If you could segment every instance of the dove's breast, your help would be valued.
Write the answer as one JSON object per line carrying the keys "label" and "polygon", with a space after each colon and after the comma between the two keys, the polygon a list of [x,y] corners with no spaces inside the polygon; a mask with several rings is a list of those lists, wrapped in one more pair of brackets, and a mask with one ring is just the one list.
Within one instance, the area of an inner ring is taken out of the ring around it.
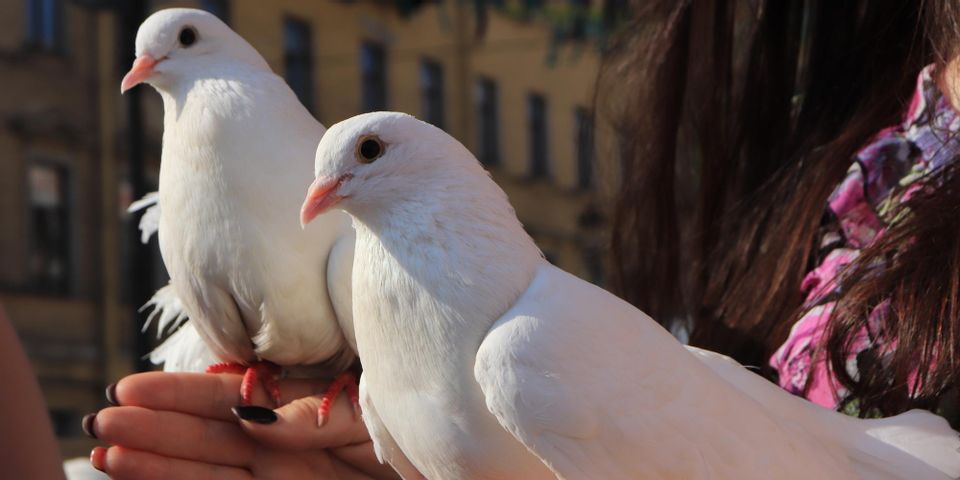
{"label": "dove's breast", "polygon": [[[440,375],[405,387],[383,387],[392,383],[379,380],[380,368],[374,367],[375,372],[370,372],[370,363],[364,362],[364,375],[368,377],[368,400],[374,404],[381,421],[407,458],[428,478],[466,478],[487,480],[513,478],[533,480],[555,478],[552,472],[509,433],[501,427],[486,408],[479,388],[472,388],[466,391],[446,383],[450,380]],[[410,366],[406,364],[404,370],[409,371]]]}
{"label": "dove's breast", "polygon": [[346,347],[328,295],[325,268],[330,246],[350,229],[346,215],[334,216],[307,231],[301,230],[297,215],[302,197],[311,179],[312,155],[323,128],[309,116],[291,125],[290,113],[277,108],[257,110],[254,104],[235,117],[226,117],[216,105],[192,106],[188,101],[176,122],[166,121],[159,190],[162,209],[159,232],[161,251],[174,285],[201,334],[225,360],[250,360],[255,356],[284,365],[318,363],[340,355]]}
{"label": "dove's breast", "polygon": [[[519,478],[535,480],[556,478],[551,471],[500,425],[486,407],[483,394],[472,373],[478,343],[473,345],[472,335],[443,326],[478,312],[454,312],[441,301],[418,286],[416,268],[401,263],[377,242],[372,242],[363,227],[359,225],[353,279],[355,332],[358,350],[363,362],[366,393],[384,426],[406,457],[428,478],[451,478],[494,479]],[[482,336],[492,321],[471,318]]]}

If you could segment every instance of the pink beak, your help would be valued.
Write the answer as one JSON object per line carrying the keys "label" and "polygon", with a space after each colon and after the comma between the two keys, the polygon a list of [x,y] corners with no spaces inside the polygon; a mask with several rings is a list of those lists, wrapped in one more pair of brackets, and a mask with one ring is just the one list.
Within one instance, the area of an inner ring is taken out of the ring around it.
{"label": "pink beak", "polygon": [[143,82],[153,74],[155,65],[160,62],[148,54],[144,54],[136,58],[129,72],[123,78],[121,84],[121,94],[133,87]]}
{"label": "pink beak", "polygon": [[317,217],[338,203],[343,198],[336,193],[343,182],[352,176],[348,174],[336,179],[331,179],[318,176],[309,188],[300,213],[301,226],[304,227]]}

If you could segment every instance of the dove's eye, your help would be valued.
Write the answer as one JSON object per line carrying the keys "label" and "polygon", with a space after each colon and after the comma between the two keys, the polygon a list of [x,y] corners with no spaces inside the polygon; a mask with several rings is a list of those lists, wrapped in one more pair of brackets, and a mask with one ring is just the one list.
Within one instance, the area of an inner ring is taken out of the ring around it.
{"label": "dove's eye", "polygon": [[189,47],[195,43],[197,39],[197,34],[196,30],[192,27],[188,26],[183,28],[180,32],[178,38],[180,44],[184,47]]}
{"label": "dove's eye", "polygon": [[371,163],[381,156],[383,155],[385,147],[382,141],[378,138],[374,136],[366,136],[361,138],[358,143],[356,155],[359,162],[364,163]]}

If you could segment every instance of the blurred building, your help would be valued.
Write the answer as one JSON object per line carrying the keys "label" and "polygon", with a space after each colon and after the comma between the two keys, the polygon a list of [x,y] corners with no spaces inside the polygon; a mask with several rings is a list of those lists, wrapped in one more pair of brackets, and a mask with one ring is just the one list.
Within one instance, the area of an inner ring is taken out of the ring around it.
{"label": "blurred building", "polygon": [[[132,59],[133,45],[124,44],[124,15],[118,12],[128,2],[99,0],[7,0],[0,3],[0,203],[0,301],[12,318],[35,365],[66,455],[84,455],[93,444],[79,432],[79,418],[103,405],[103,386],[136,368],[138,353],[136,306],[165,279],[154,241],[148,257],[135,245],[134,219],[123,212],[136,190],[156,185],[163,111],[157,94],[141,86],[143,127],[131,122],[129,99],[119,95],[119,81]],[[492,2],[482,20],[470,1],[275,1],[235,0],[231,1],[147,1],[147,12],[172,6],[197,6],[213,11],[255,46],[318,118],[327,125],[360,112],[384,109],[406,111],[445,129],[472,149],[507,192],[520,218],[550,261],[593,282],[604,282],[603,219],[594,143],[592,87],[599,64],[599,46],[589,41],[557,35],[586,25],[568,24],[564,8],[550,9],[551,4],[588,8],[590,2]]]}
{"label": "blurred building", "polygon": [[56,430],[65,452],[79,455],[93,443],[83,441],[77,423],[84,412],[101,406],[105,376],[107,335],[105,329],[108,310],[117,306],[116,298],[120,240],[116,229],[120,219],[116,197],[117,177],[108,177],[105,163],[117,154],[104,144],[101,128],[103,114],[99,91],[102,79],[98,18],[68,3],[49,1],[0,1],[0,206],[0,301],[15,324],[42,384]]}

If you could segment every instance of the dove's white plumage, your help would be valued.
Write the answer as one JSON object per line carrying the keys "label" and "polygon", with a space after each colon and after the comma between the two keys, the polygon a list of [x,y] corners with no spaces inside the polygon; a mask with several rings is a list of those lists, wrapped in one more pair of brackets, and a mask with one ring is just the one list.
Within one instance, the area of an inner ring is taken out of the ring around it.
{"label": "dove's white plumage", "polygon": [[[354,322],[358,352],[364,366],[361,403],[379,455],[409,476],[413,466],[429,478],[676,478],[803,479],[886,478],[941,479],[960,474],[960,442],[944,421],[928,413],[914,412],[882,421],[855,420],[808,404],[777,389],[722,356],[685,348],[645,314],[614,296],[547,263],[522,228],[504,194],[464,147],[440,130],[404,114],[381,112],[354,117],[331,127],[317,149],[315,186],[334,185],[315,189],[352,215],[357,234],[353,276]],[[381,150],[374,160],[362,156]],[[379,147],[362,144],[373,139]]]}
{"label": "dove's white plumage", "polygon": [[[475,375],[485,394],[488,407],[504,425],[565,478],[645,478],[948,478],[938,466],[960,474],[960,443],[945,421],[928,413],[913,412],[886,424],[847,418],[791,396],[734,363],[724,362],[743,376],[736,379],[732,370],[718,376],[709,366],[721,358],[704,358],[709,352],[696,353],[706,365],[681,346],[662,328],[629,304],[552,266],[544,265],[515,306],[494,324],[477,353]],[[939,452],[930,451],[932,466],[869,433],[897,425],[910,429],[918,415],[936,428],[928,444],[915,450],[942,447]]]}
{"label": "dove's white plumage", "polygon": [[186,322],[166,338],[159,346],[149,353],[147,357],[153,364],[162,364],[164,371],[173,372],[189,372],[202,373],[206,371],[208,367],[223,361],[213,353],[191,323]]}
{"label": "dove's white plumage", "polygon": [[158,230],[159,226],[160,210],[158,202],[159,196],[158,192],[150,192],[142,198],[131,203],[127,210],[128,213],[135,213],[143,210],[138,226],[141,233],[141,243],[147,243],[153,234]]}
{"label": "dove's white plumage", "polygon": [[[157,206],[147,211],[158,217],[159,243],[175,295],[156,301],[157,305],[188,313],[191,321],[175,333],[176,341],[154,355],[166,358],[179,355],[181,365],[188,359],[180,354],[198,352],[197,333],[217,357],[225,361],[244,362],[260,358],[283,365],[312,364],[329,361],[336,370],[350,362],[353,356],[341,331],[331,296],[349,297],[349,285],[336,292],[337,285],[328,284],[328,255],[338,242],[353,242],[348,218],[343,214],[325,215],[321,225],[302,231],[296,215],[302,191],[308,186],[309,158],[325,128],[302,106],[285,82],[273,73],[256,50],[214,16],[198,9],[168,9],[155,13],[142,24],[137,35],[137,55],[158,59],[147,81],[162,95],[164,110],[164,132]],[[194,29],[196,42],[189,45],[180,44],[179,35],[185,29]],[[149,237],[150,221],[143,232]]]}
{"label": "dove's white plumage", "polygon": [[[147,358],[154,364],[163,366],[164,371],[175,372],[189,372],[202,373],[211,365],[221,361],[207,345],[188,319],[187,313],[172,284],[168,284],[160,289],[141,307],[140,311],[151,310],[142,328],[145,333],[155,323],[158,338],[166,337],[162,343],[148,354]],[[159,228],[160,209],[158,192],[150,192],[140,199],[135,201],[128,207],[127,212],[132,214],[142,212],[138,227],[141,233],[141,242],[146,244]]]}
{"label": "dove's white plumage", "polygon": [[[151,310],[141,330],[146,331],[155,323],[158,338],[166,337],[162,343],[146,356],[154,364],[163,366],[164,371],[175,372],[189,372],[202,373],[211,365],[221,361],[207,345],[188,319],[188,315],[172,284],[168,283],[153,295],[140,310]],[[159,227],[160,207],[158,201],[159,196],[157,192],[151,192],[133,203],[127,209],[128,213],[137,213],[143,211],[139,224],[142,242],[147,244]]]}

